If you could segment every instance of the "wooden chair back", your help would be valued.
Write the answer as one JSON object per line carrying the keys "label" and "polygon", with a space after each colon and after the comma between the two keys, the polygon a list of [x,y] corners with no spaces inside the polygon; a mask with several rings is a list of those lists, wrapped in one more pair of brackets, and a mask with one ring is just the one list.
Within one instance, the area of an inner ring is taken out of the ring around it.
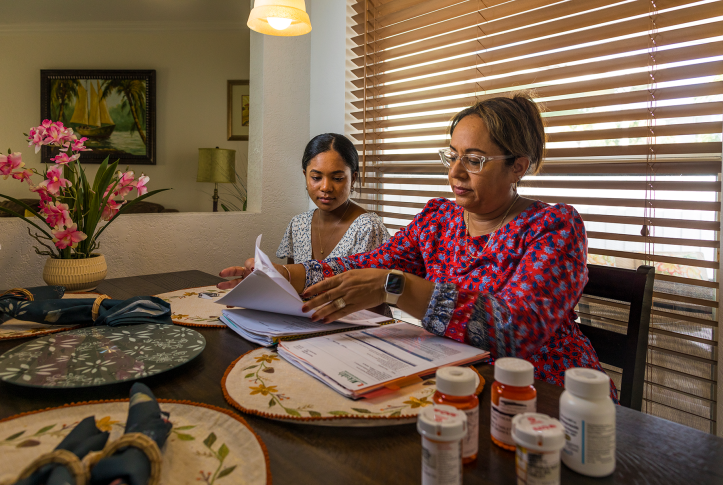
{"label": "wooden chair back", "polygon": [[[583,291],[583,298],[579,306],[580,326],[582,332],[591,342],[601,362],[622,369],[622,381],[619,392],[621,405],[640,411],[642,407],[645,375],[645,368],[655,271],[653,267],[644,265],[635,270],[588,264],[589,280]],[[629,303],[629,309],[626,334],[591,325],[593,321],[605,321],[605,318],[591,313],[589,309],[596,297]],[[594,298],[585,299],[586,295]]]}

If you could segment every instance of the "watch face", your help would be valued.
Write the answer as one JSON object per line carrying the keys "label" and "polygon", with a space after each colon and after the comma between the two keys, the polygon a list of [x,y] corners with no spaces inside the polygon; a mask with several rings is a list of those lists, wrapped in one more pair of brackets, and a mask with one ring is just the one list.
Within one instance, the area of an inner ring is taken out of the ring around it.
{"label": "watch face", "polygon": [[404,286],[405,279],[403,275],[393,273],[389,273],[387,276],[385,287],[386,292],[392,294],[397,295],[401,295],[403,290]]}

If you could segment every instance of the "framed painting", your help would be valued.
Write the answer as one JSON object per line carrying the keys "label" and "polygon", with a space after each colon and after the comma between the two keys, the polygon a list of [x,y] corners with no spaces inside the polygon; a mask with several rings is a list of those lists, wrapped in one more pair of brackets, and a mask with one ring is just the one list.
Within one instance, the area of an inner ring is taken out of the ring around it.
{"label": "framed painting", "polygon": [[[62,121],[65,126],[72,128],[78,136],[87,138],[85,145],[93,151],[83,152],[83,163],[100,163],[108,156],[113,163],[117,159],[124,165],[156,164],[156,83],[155,70],[41,70],[41,120]],[[42,163],[52,163],[49,159],[57,154],[58,149],[44,146],[42,150]]]}
{"label": "framed painting", "polygon": [[227,83],[227,128],[228,140],[249,140],[249,80],[229,80]]}

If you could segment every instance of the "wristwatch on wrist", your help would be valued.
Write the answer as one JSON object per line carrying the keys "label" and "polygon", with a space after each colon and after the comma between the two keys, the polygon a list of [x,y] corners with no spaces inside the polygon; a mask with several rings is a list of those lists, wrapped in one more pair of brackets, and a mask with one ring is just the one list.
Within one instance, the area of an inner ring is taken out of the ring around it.
{"label": "wristwatch on wrist", "polygon": [[405,278],[404,273],[398,270],[391,270],[387,275],[384,286],[385,296],[384,302],[389,304],[396,305],[399,298],[403,292],[405,284]]}

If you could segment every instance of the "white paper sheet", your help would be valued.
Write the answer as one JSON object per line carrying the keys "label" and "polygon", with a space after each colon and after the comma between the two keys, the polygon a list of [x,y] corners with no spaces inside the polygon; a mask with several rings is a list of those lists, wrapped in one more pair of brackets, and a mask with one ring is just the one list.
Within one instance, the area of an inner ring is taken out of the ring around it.
{"label": "white paper sheet", "polygon": [[[216,301],[218,304],[294,316],[310,318],[315,310],[306,313],[301,311],[303,301],[290,283],[275,269],[268,256],[260,249],[261,235],[259,235],[256,242],[254,271],[228,293]],[[366,326],[374,326],[381,322],[390,321],[389,317],[381,316],[375,313],[364,310],[349,315],[337,321],[355,325]],[[324,327],[329,330],[328,326]]]}
{"label": "white paper sheet", "polygon": [[279,355],[306,372],[348,397],[356,397],[395,380],[417,375],[423,375],[442,366],[469,363],[483,359],[490,354],[486,351],[446,338],[436,336],[416,326],[404,322],[390,325],[290,342],[281,342],[278,349]]}

